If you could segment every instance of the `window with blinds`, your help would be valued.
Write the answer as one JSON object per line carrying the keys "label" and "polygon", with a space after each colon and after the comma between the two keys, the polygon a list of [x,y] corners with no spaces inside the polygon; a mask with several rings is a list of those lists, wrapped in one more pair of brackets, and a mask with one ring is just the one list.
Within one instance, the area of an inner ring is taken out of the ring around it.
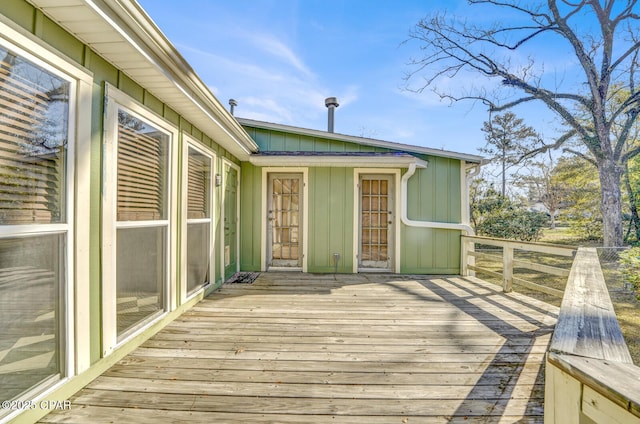
{"label": "window with blinds", "polygon": [[188,155],[188,200],[187,209],[188,219],[198,219],[210,217],[211,162],[211,158],[190,147]]}
{"label": "window with blinds", "polygon": [[0,224],[48,224],[65,222],[65,191],[64,180],[68,130],[69,101],[70,83],[54,75],[50,72],[0,47],[0,135]]}
{"label": "window with blinds", "polygon": [[[45,68],[47,64],[36,59],[32,59],[0,46],[0,226],[2,230],[0,234],[0,400],[23,399],[59,379],[65,372],[65,343],[67,339],[65,313],[68,309],[63,293],[70,288],[69,275],[74,272],[67,268],[70,225],[66,212],[74,210],[66,206],[69,181],[73,168],[67,176],[66,162],[69,140],[70,93],[75,92],[76,83],[64,73]],[[0,410],[0,422],[8,411]]]}
{"label": "window with blinds", "polygon": [[121,109],[118,113],[118,125],[117,216],[117,221],[149,221],[166,219],[166,167],[167,159],[166,148],[169,136]]}
{"label": "window with blinds", "polygon": [[203,153],[197,149],[188,146],[187,187],[187,293],[191,294],[210,282],[212,255],[211,242],[212,238],[211,207],[211,189],[212,157]]}
{"label": "window with blinds", "polygon": [[116,208],[116,314],[117,334],[120,339],[164,312],[167,294],[168,260],[167,256],[169,237],[168,211],[169,207],[169,147],[172,139],[167,132],[119,107],[117,115],[117,185]]}

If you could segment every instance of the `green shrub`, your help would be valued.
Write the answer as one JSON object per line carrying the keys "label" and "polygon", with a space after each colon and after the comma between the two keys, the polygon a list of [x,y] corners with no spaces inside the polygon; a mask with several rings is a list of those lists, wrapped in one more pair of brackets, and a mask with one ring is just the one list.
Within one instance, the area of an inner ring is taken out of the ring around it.
{"label": "green shrub", "polygon": [[500,210],[494,211],[491,215],[485,216],[483,221],[476,226],[477,234],[493,237],[526,241],[536,241],[540,239],[543,228],[547,222],[547,218],[546,214],[539,212],[527,211],[520,208],[510,206]]}
{"label": "green shrub", "polygon": [[640,247],[634,247],[623,252],[619,255],[621,262],[622,272],[627,281],[633,285],[636,296],[640,301]]}

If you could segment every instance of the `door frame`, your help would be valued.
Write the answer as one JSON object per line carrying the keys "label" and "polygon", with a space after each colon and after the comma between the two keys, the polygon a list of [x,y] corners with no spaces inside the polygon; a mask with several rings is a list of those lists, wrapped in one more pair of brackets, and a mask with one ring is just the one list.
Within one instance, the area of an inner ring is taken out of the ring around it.
{"label": "door frame", "polygon": [[[261,190],[262,196],[261,203],[261,271],[266,271],[269,269],[267,257],[270,251],[267,234],[268,228],[267,218],[268,190],[268,179],[270,173],[302,174],[302,180],[303,184],[302,191],[302,209],[301,213],[302,225],[301,231],[302,239],[302,272],[307,272],[308,230],[308,216],[309,212],[308,203],[308,167],[262,167]],[[300,268],[291,268],[290,271],[300,271]],[[287,268],[277,268],[277,270],[290,270]],[[271,267],[272,270],[276,268]]]}
{"label": "door frame", "polygon": [[[400,213],[401,209],[400,188],[400,177],[401,173],[400,169],[376,168],[354,168],[354,186],[353,229],[353,273],[358,273],[359,271],[360,230],[361,208],[360,178],[362,174],[379,175],[391,175],[393,187],[392,192],[393,197],[394,217],[392,227],[393,235],[392,237],[393,247],[391,251],[392,255],[390,272],[395,273],[400,273]],[[371,269],[372,273],[378,271],[377,269]],[[379,271],[384,273],[384,270]]]}
{"label": "door frame", "polygon": [[240,210],[241,170],[240,166],[234,163],[228,159],[223,157],[221,167],[221,181],[219,197],[220,201],[219,206],[220,242],[220,270],[221,282],[225,283],[225,273],[226,269],[225,260],[225,232],[224,228],[225,210],[225,204],[226,200],[224,191],[226,186],[226,178],[227,168],[233,168],[237,171],[236,186],[236,247],[235,251],[236,257],[236,272],[240,272]]}

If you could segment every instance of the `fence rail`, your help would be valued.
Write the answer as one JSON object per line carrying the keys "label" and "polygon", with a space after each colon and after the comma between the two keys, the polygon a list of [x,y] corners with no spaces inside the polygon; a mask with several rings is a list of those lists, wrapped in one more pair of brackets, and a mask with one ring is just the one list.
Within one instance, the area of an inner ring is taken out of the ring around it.
{"label": "fence rail", "polygon": [[[569,277],[569,269],[531,261],[514,258],[514,251],[532,252],[565,257],[572,257],[578,248],[571,246],[561,246],[550,244],[525,242],[477,236],[462,236],[462,275],[468,275],[472,272],[481,272],[501,279],[504,292],[512,291],[514,282],[529,289],[538,291],[561,298],[564,291],[514,276],[514,269],[525,269],[561,277]],[[494,261],[502,264],[502,273],[488,268],[477,266],[475,262],[476,258]],[[502,255],[491,253],[476,251],[475,244],[502,248]]]}

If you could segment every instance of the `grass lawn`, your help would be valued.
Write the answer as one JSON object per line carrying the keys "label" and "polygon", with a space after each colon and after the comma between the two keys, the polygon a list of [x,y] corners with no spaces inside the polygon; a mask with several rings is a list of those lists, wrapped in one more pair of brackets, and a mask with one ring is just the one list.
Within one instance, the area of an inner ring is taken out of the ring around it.
{"label": "grass lawn", "polygon": [[[601,251],[602,255],[601,260],[603,271],[620,326],[635,364],[640,366],[640,304],[630,290],[624,286],[624,282],[615,260],[615,253],[609,253],[606,249]],[[559,277],[522,268],[515,268],[514,276],[542,285],[563,291],[566,284],[566,277]],[[566,245],[599,247],[592,241],[581,241],[569,233],[566,228],[558,228],[553,230],[546,230],[540,242]],[[571,267],[572,259],[558,256],[527,252],[517,251],[513,253],[515,259],[544,264],[566,269]],[[485,258],[476,258],[476,265],[498,273],[502,271],[501,248],[483,248],[478,246],[477,250],[482,252],[496,255],[497,261]],[[513,290],[534,297],[560,307],[561,298],[526,288],[514,283]],[[492,275],[476,272],[479,278],[502,285],[501,278]]]}

